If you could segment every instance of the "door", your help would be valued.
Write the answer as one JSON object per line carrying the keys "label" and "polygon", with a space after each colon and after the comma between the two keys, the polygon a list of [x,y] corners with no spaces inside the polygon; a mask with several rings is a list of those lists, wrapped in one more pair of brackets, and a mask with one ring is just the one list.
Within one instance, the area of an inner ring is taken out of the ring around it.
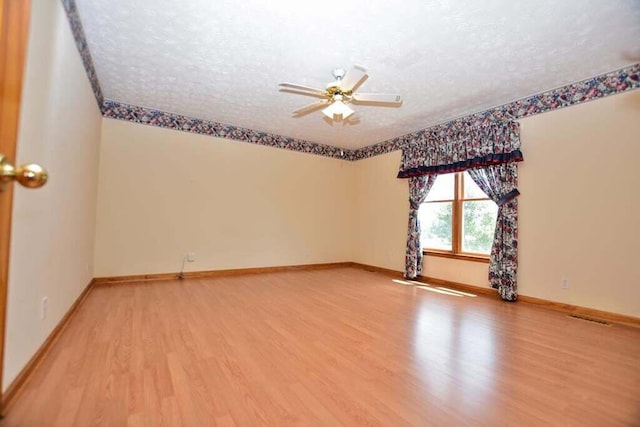
{"label": "door", "polygon": [[[17,181],[28,187],[40,187],[47,179],[46,171],[36,165],[30,165],[14,168],[18,129],[23,76],[27,47],[30,12],[30,0],[0,0],[2,3],[0,21],[0,384],[2,384],[4,353],[5,326],[7,302],[7,289],[13,192],[13,181]],[[0,403],[2,402],[2,391],[0,387]]]}

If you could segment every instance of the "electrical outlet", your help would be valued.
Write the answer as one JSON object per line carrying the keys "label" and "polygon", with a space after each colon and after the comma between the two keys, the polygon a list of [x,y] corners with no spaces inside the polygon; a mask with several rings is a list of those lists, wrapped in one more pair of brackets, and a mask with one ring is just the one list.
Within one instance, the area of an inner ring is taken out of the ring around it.
{"label": "electrical outlet", "polygon": [[569,282],[567,278],[562,278],[561,281],[561,289],[565,289],[563,290],[569,289]]}
{"label": "electrical outlet", "polygon": [[43,320],[47,318],[48,310],[48,296],[47,298],[46,296],[42,298],[41,303],[41,320]]}
{"label": "electrical outlet", "polygon": [[196,258],[196,256],[195,252],[187,252],[186,257],[187,262],[194,262]]}

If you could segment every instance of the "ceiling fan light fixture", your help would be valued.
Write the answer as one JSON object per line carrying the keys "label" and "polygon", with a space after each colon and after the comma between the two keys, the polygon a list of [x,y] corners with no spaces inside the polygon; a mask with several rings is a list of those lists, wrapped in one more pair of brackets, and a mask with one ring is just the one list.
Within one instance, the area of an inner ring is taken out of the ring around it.
{"label": "ceiling fan light fixture", "polygon": [[337,94],[334,98],[335,100],[326,108],[322,110],[322,113],[330,119],[334,119],[338,116],[342,116],[342,120],[347,118],[355,112],[345,104],[342,100],[342,96]]}

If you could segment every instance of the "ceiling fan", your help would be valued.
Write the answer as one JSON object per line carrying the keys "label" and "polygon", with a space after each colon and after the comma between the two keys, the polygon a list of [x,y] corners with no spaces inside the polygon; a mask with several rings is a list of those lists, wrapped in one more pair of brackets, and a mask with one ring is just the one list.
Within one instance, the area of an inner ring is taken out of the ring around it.
{"label": "ceiling fan", "polygon": [[344,120],[355,112],[346,104],[357,103],[385,106],[400,106],[402,102],[400,95],[376,93],[353,93],[364,81],[368,76],[365,68],[356,65],[349,70],[335,69],[332,74],[335,80],[327,85],[325,89],[321,89],[289,83],[279,83],[280,91],[322,98],[321,100],[301,108],[293,112],[294,117],[299,117],[326,106],[322,111],[324,115],[333,120]]}

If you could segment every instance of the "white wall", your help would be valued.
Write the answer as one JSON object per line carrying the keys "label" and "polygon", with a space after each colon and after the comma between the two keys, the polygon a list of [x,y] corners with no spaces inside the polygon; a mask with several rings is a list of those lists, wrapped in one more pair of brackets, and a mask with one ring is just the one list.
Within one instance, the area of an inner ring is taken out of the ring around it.
{"label": "white wall", "polygon": [[406,180],[395,179],[400,164],[401,152],[397,151],[391,153],[361,160],[352,164],[355,171],[354,202],[353,249],[353,261],[365,264],[399,271],[403,271],[408,221],[408,189]]}
{"label": "white wall", "polygon": [[[64,315],[92,278],[98,155],[101,116],[74,42],[60,1],[33,1],[18,143],[17,163],[40,163],[48,169],[51,180],[40,190],[27,190],[16,185],[14,200],[4,366],[3,391],[9,385]],[[48,317],[40,320],[41,298],[48,296]]]}
{"label": "white wall", "polygon": [[[640,199],[637,195],[640,182],[640,169],[637,163],[640,158],[640,91],[638,90],[521,120],[524,161],[519,170],[521,196],[519,203],[519,285],[521,294],[640,317],[640,281],[637,264],[640,259]],[[563,276],[569,280],[569,290],[561,290],[560,283]]]}
{"label": "white wall", "polygon": [[351,257],[351,215],[352,173],[351,164],[345,161],[108,119],[104,119],[101,145],[97,227],[94,276],[99,277],[135,274],[179,272],[185,251],[196,252],[196,263],[187,263],[185,271],[198,271],[350,261]]}
{"label": "white wall", "polygon": [[[518,277],[520,294],[623,314],[640,317],[640,283],[635,265],[640,257],[640,231],[637,219],[640,215],[640,198],[635,197],[640,175],[636,162],[640,155],[640,91],[634,91],[520,120],[523,128],[521,136],[525,161],[520,164],[519,175],[519,270]],[[407,182],[395,178],[400,160],[400,152],[395,152],[356,163],[356,202],[354,241],[354,261],[403,271],[406,224],[408,215]],[[427,257],[422,275],[487,287],[487,264],[431,257]],[[565,276],[569,281],[570,290],[560,290],[560,281]]]}

